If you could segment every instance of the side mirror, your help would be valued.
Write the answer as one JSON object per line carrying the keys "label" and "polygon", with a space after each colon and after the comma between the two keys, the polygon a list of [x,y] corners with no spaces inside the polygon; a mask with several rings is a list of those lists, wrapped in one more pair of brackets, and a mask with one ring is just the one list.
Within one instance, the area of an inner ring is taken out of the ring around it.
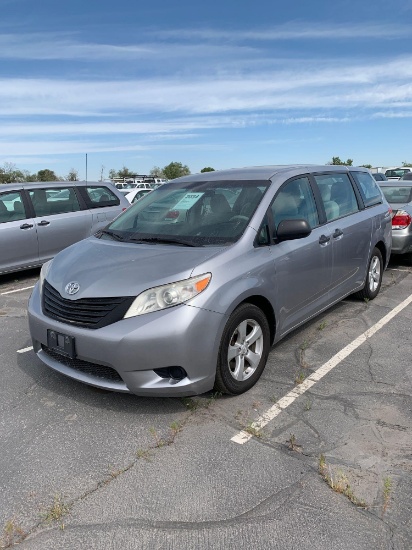
{"label": "side mirror", "polygon": [[304,219],[291,219],[289,220],[284,220],[279,223],[275,236],[278,242],[289,240],[293,240],[303,238],[307,236],[311,233],[311,229],[309,223]]}

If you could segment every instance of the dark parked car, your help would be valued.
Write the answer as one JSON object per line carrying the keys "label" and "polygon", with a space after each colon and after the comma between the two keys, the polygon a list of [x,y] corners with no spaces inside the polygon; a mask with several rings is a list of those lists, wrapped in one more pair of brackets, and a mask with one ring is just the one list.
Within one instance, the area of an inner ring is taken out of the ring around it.
{"label": "dark parked car", "polygon": [[388,181],[386,175],[382,173],[372,173],[372,175],[376,181]]}
{"label": "dark parked car", "polygon": [[102,182],[55,182],[39,183],[16,183],[0,185],[0,274],[39,266],[50,259],[64,248],[91,235],[105,226],[129,206],[128,200],[112,185]]}
{"label": "dark parked car", "polygon": [[386,199],[393,209],[392,218],[392,254],[412,254],[412,174],[405,174],[404,179],[396,181],[379,182]]}
{"label": "dark parked car", "polygon": [[303,323],[350,294],[371,300],[377,296],[391,249],[391,222],[390,209],[374,179],[366,169],[338,166],[267,166],[204,173],[175,179],[146,195],[104,229],[93,236],[65,250],[44,266],[29,303],[29,324],[35,353],[48,366],[70,377],[94,386],[142,395],[185,396],[214,390],[239,395],[253,386],[262,374],[271,345]]}

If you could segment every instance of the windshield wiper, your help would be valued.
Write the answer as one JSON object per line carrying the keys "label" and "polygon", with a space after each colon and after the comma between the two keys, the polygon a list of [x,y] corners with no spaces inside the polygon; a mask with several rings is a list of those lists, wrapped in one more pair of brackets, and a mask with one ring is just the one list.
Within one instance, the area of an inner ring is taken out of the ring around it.
{"label": "windshield wiper", "polygon": [[130,241],[140,243],[140,242],[145,243],[145,242],[149,243],[164,244],[174,244],[183,246],[196,247],[203,245],[194,244],[193,242],[177,239],[170,238],[150,237],[145,238],[145,237],[134,237],[127,239]]}
{"label": "windshield wiper", "polygon": [[114,239],[115,240],[120,241],[124,241],[124,238],[118,234],[110,230],[101,230],[96,233],[96,236],[100,237],[101,236],[104,234],[108,235]]}

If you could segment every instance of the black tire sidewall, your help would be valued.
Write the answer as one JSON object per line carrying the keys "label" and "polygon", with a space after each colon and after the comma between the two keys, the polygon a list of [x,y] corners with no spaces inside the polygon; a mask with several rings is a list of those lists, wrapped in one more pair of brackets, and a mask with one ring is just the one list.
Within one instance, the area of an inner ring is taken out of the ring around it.
{"label": "black tire sidewall", "polygon": [[[375,298],[379,293],[382,281],[383,273],[383,261],[381,253],[379,249],[375,248],[373,249],[368,265],[367,278],[364,291],[365,297],[371,300]],[[379,260],[380,264],[380,278],[378,286],[376,290],[372,292],[370,288],[369,273],[371,267],[372,261],[376,256]]]}

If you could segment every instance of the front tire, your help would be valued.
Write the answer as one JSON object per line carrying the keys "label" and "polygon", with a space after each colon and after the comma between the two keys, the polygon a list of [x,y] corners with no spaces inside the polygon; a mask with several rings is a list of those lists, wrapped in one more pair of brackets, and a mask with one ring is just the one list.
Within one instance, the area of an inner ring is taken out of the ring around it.
{"label": "front tire", "polygon": [[214,390],[233,395],[238,395],[250,389],[259,379],[265,367],[270,348],[270,328],[265,314],[257,307],[251,304],[245,303],[238,307],[231,315],[224,329],[219,352]]}
{"label": "front tire", "polygon": [[369,262],[368,267],[368,271],[366,280],[365,285],[362,290],[356,293],[356,296],[361,299],[372,300],[378,295],[381,286],[383,274],[383,261],[381,253],[378,248],[375,247],[372,252]]}

